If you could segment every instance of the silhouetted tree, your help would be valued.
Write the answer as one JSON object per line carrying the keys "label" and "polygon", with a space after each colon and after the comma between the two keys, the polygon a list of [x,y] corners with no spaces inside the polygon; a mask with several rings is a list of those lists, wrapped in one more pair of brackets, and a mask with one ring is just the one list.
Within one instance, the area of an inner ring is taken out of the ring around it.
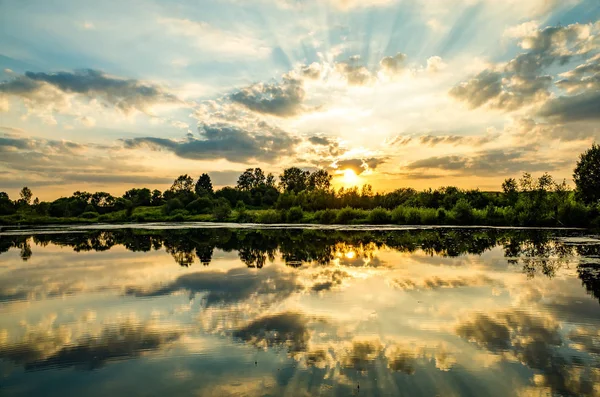
{"label": "silhouetted tree", "polygon": [[199,178],[197,182],[196,181],[195,190],[196,194],[200,195],[200,196],[208,194],[212,195],[214,193],[212,184],[211,179],[209,175],[205,173],[203,173]]}
{"label": "silhouetted tree", "polygon": [[23,187],[20,192],[20,201],[24,204],[29,205],[31,202],[33,194],[32,193],[31,189],[30,189],[27,187]]}
{"label": "silhouetted tree", "polygon": [[297,193],[302,191],[306,189],[308,185],[308,179],[311,172],[302,170],[296,167],[292,167],[284,170],[283,174],[280,175],[280,184],[283,190],[289,192],[293,192]]}
{"label": "silhouetted tree", "polygon": [[600,145],[594,143],[591,148],[581,154],[574,171],[573,177],[577,188],[577,194],[586,204],[597,204],[600,200]]}

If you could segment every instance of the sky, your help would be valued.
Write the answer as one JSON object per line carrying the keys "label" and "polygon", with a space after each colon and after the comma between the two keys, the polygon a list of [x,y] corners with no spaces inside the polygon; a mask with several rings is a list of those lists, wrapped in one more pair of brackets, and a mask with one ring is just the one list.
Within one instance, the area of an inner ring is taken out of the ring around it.
{"label": "sky", "polygon": [[[283,0],[76,1],[0,0],[0,188],[14,198],[25,184],[41,199],[52,199],[79,190],[121,193],[132,187],[167,188],[178,175],[209,173],[215,186],[233,185],[245,168],[258,167],[277,175],[288,166],[333,172],[335,186],[370,183],[376,191],[391,191],[400,187],[429,188],[452,185],[498,191],[503,180],[527,172],[537,175],[547,172],[570,183],[577,158],[600,134],[600,3],[596,0]],[[348,178],[348,168],[359,177]]]}

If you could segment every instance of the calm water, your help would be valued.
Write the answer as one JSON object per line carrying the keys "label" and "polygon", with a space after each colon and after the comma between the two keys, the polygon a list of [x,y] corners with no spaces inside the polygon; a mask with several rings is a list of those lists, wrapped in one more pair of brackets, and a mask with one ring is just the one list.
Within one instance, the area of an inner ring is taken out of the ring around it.
{"label": "calm water", "polygon": [[70,395],[327,396],[508,396],[579,395],[600,396],[600,238],[583,231],[554,230],[442,229],[383,230],[204,229],[118,229],[44,230],[0,233],[0,396]]}

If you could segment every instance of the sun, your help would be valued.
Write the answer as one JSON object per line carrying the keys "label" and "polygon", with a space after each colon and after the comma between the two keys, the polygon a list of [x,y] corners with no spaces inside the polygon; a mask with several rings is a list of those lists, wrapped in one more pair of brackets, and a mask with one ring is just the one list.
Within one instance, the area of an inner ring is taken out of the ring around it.
{"label": "sun", "polygon": [[358,177],[355,172],[351,169],[347,169],[343,171],[343,180],[346,185],[356,185],[358,182]]}

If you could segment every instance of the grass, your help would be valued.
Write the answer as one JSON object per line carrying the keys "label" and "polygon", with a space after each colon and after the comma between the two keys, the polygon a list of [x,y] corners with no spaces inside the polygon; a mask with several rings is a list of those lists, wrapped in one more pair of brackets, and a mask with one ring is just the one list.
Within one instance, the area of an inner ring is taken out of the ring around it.
{"label": "grass", "polygon": [[[521,225],[512,208],[504,207],[493,207],[480,210],[460,208],[450,210],[429,208],[409,207],[400,206],[392,210],[377,208],[370,210],[357,209],[348,207],[340,209],[330,209],[312,212],[303,211],[298,208],[293,211],[269,209],[262,210],[250,209],[234,209],[223,222],[256,223],[264,224],[285,223],[291,221],[295,223],[324,224],[380,224],[415,225],[476,225],[499,226],[517,226]],[[100,215],[88,212],[79,217],[60,218],[37,215],[33,213],[19,213],[8,216],[0,216],[0,225],[80,224],[138,222],[217,222],[214,214],[201,214],[195,215],[183,210],[174,211],[171,215],[166,215],[161,207],[136,207],[129,216],[126,210]],[[560,222],[558,226],[582,226],[578,225]]]}

